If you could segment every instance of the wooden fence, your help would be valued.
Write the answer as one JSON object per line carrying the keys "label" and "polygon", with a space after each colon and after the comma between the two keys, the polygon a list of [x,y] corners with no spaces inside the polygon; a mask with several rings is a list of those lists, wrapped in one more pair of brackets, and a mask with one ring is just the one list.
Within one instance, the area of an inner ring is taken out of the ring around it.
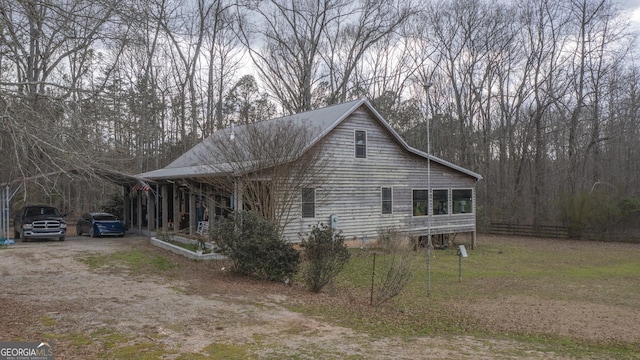
{"label": "wooden fence", "polygon": [[599,231],[592,229],[584,229],[578,232],[571,233],[569,227],[563,226],[537,225],[519,224],[492,222],[488,230],[489,234],[539,237],[554,238],[570,238],[588,240],[629,242],[634,243],[640,243],[640,228],[615,228],[604,231]]}
{"label": "wooden fence", "polygon": [[569,231],[568,227],[558,226],[540,225],[536,226],[532,225],[522,224],[500,223],[492,222],[488,233],[499,235],[506,235],[527,236],[557,238],[569,238]]}

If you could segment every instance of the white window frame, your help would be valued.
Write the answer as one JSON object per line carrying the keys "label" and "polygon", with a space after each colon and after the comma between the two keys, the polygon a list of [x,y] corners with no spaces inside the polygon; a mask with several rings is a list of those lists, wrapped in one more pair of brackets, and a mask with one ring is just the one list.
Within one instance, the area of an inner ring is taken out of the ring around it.
{"label": "white window frame", "polygon": [[[365,159],[367,158],[368,146],[368,134],[366,130],[360,130],[356,129],[355,131],[354,129],[354,154],[355,158],[360,159]],[[360,145],[357,143],[357,134],[360,133],[364,133],[364,144],[360,144]],[[364,156],[358,156],[358,146],[362,146],[364,147]]]}
{"label": "white window frame", "polygon": [[432,215],[435,216],[439,216],[450,215],[451,213],[451,189],[447,188],[432,188],[431,191],[431,206],[435,207],[436,203],[435,202],[434,192],[437,191],[447,191],[447,212],[445,213],[438,213],[432,208]]}
{"label": "white window frame", "polygon": [[[454,215],[463,215],[474,214],[474,208],[473,203],[475,202],[474,197],[475,189],[471,187],[467,188],[463,187],[458,187],[460,188],[452,188],[451,191],[451,214]],[[471,202],[470,211],[462,213],[458,212],[457,214],[455,211],[455,201],[453,197],[453,192],[457,190],[470,190],[471,192]]]}
{"label": "white window frame", "polygon": [[[385,215],[393,214],[393,187],[381,187],[381,212],[384,216]],[[384,206],[385,202],[384,195],[384,189],[388,189],[390,193],[390,198],[386,201],[390,203],[390,205],[389,212],[385,212],[385,208]]]}
{"label": "white window frame", "polygon": [[[411,215],[415,217],[428,216],[429,214],[428,210],[431,202],[430,195],[427,188],[412,188],[411,191]],[[416,191],[423,191],[427,192],[428,196],[427,197],[427,202],[426,213],[421,215],[416,215],[414,209],[415,203],[414,192]]]}
{"label": "white window frame", "polygon": [[[306,187],[301,189],[301,217],[304,218],[315,218],[316,216],[316,188],[314,187]],[[304,196],[305,190],[309,190],[309,189],[313,190],[313,202],[304,202]],[[304,210],[305,204],[307,205],[312,204],[313,208],[313,215],[311,216],[305,216],[305,212]]]}

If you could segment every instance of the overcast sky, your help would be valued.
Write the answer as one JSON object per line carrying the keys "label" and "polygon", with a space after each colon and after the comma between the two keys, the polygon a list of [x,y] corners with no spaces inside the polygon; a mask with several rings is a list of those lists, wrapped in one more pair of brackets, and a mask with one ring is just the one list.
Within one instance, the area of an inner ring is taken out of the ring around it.
{"label": "overcast sky", "polygon": [[640,0],[622,0],[621,3],[623,8],[627,9],[630,18],[636,31],[640,31]]}

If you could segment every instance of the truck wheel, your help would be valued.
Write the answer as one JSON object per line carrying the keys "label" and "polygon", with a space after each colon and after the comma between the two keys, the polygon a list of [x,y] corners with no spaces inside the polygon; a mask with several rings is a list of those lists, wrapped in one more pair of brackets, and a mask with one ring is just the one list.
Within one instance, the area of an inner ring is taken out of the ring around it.
{"label": "truck wheel", "polygon": [[28,242],[29,240],[29,238],[25,236],[22,236],[22,242]]}
{"label": "truck wheel", "polygon": [[77,235],[80,236],[82,235],[82,231],[80,227],[78,227],[77,230]]}
{"label": "truck wheel", "polygon": [[21,236],[20,232],[14,229],[14,239],[20,239],[20,234]]}
{"label": "truck wheel", "polygon": [[59,239],[59,241],[65,241],[65,236],[61,236]]}

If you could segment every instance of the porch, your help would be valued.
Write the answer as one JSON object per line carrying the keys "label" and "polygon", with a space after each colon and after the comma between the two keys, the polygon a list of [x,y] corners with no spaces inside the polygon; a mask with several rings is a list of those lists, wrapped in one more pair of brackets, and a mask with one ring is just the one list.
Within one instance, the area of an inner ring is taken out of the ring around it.
{"label": "porch", "polygon": [[149,183],[147,187],[136,184],[125,187],[124,208],[124,217],[130,232],[149,236],[153,236],[160,232],[173,232],[188,235],[205,234],[213,224],[215,219],[226,216],[239,207],[238,200],[239,196],[218,188],[209,184],[187,181],[168,181],[164,182]]}

